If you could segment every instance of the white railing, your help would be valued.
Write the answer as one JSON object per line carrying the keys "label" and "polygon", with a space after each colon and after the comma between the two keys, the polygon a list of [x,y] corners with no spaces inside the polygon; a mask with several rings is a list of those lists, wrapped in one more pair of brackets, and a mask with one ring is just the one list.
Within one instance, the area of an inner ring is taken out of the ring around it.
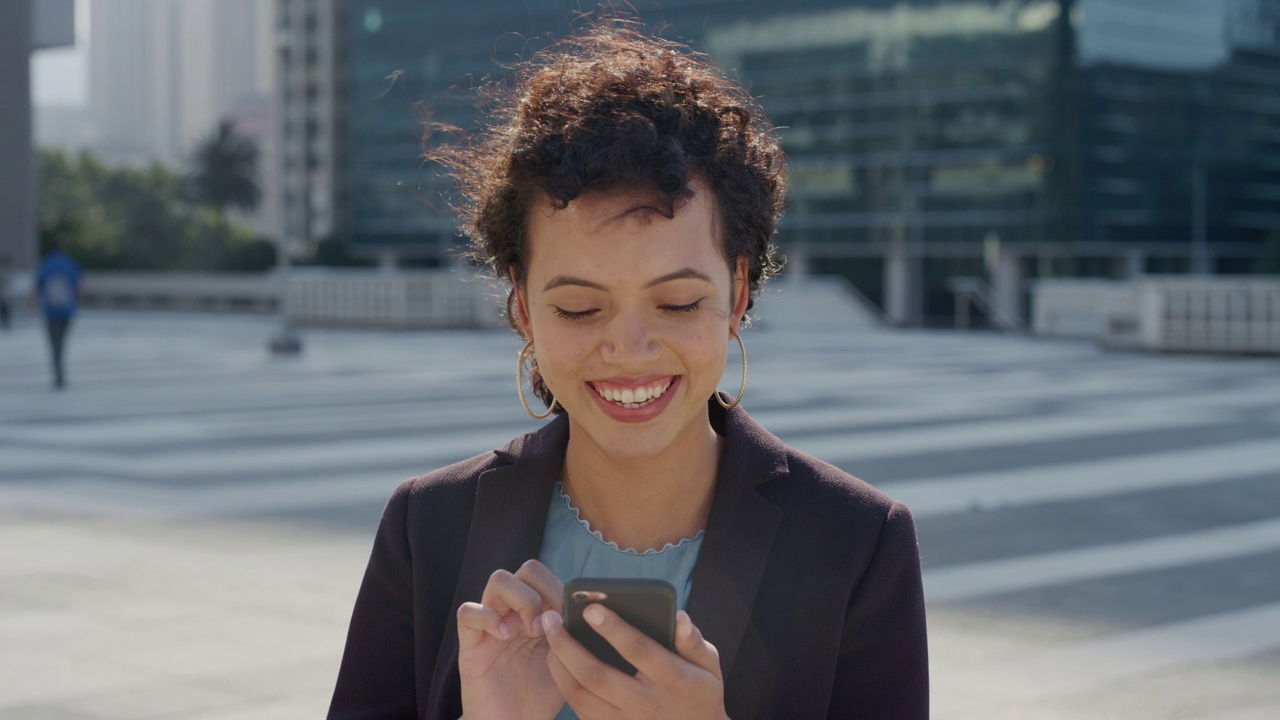
{"label": "white railing", "polygon": [[1032,332],[1038,335],[1057,337],[1100,338],[1105,335],[1120,333],[1127,327],[1136,326],[1140,297],[1137,282],[1084,278],[1035,280],[1032,284]]}
{"label": "white railing", "polygon": [[1146,280],[1142,285],[1139,336],[1141,346],[1165,350],[1248,353],[1280,353],[1280,278],[1197,278],[1193,279],[1162,278]]}
{"label": "white railing", "polygon": [[[306,269],[294,270],[287,281],[288,297],[286,305],[291,319],[299,324],[407,328],[488,326],[501,323],[499,303],[494,288],[468,270],[394,270]],[[84,304],[91,307],[279,313],[282,280],[278,274],[93,272],[86,274]]]}
{"label": "white railing", "polygon": [[265,274],[235,273],[176,273],[113,271],[92,271],[85,274],[83,304],[92,307],[258,312],[275,313],[279,298],[279,289],[275,278]]}
{"label": "white railing", "polygon": [[1107,345],[1161,351],[1280,354],[1280,276],[1230,277],[1147,276],[1133,281],[1077,280],[1042,280],[1033,287],[1034,331],[1038,334],[1056,336],[1095,337]]}

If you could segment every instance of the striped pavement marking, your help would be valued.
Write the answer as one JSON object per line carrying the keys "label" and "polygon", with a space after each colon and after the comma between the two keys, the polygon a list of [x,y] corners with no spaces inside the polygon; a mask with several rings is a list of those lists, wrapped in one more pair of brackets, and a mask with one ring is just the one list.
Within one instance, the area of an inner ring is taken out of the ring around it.
{"label": "striped pavement marking", "polygon": [[158,481],[180,482],[185,477],[211,475],[240,475],[268,482],[277,474],[296,475],[311,472],[322,474],[332,473],[336,467],[357,469],[371,464],[419,467],[424,472],[484,451],[478,449],[470,454],[460,448],[495,448],[504,445],[513,436],[509,429],[498,428],[447,433],[436,433],[421,437],[347,439],[316,442],[278,443],[263,447],[162,451],[143,457],[125,457],[102,451],[68,453],[57,449],[18,449],[0,459],[0,475],[17,475],[39,469],[89,475],[104,474]]}
{"label": "striped pavement marking", "polygon": [[924,518],[981,509],[985,510],[1026,506],[1068,500],[1092,499],[1144,491],[1220,483],[1261,474],[1280,473],[1280,438],[1257,441],[1240,442],[1195,449],[1133,455],[1120,458],[1069,464],[967,474],[925,479],[883,483],[879,489],[909,506],[915,518]]}
{"label": "striped pavement marking", "polygon": [[338,473],[328,477],[291,481],[185,487],[177,485],[144,485],[115,482],[105,483],[93,476],[72,476],[34,483],[0,485],[0,506],[29,508],[47,511],[81,512],[116,518],[158,519],[298,511],[364,504],[384,504],[400,481],[425,473],[424,469],[406,468],[398,473],[393,470],[359,473]]}
{"label": "striped pavement marking", "polygon": [[1062,440],[1120,433],[1198,427],[1217,419],[1202,415],[1188,417],[1132,407],[1126,411],[1077,413],[1062,417],[1037,418],[1034,422],[1024,418],[966,423],[923,430],[914,428],[794,439],[794,446],[798,449],[833,464],[846,465],[866,457],[882,457],[954,450],[965,450],[1051,440]]}
{"label": "striped pavement marking", "polygon": [[1223,559],[1280,549],[1280,518],[1136,541],[957,565],[924,572],[924,584],[927,603],[959,602],[1006,593],[1111,577]]}
{"label": "striped pavement marking", "polygon": [[[447,355],[424,355],[440,345],[435,337],[315,334],[329,349],[311,345],[301,363],[272,363],[260,355],[267,333],[234,351],[199,336],[180,349],[146,337],[144,326],[130,346],[100,346],[92,361],[72,366],[86,382],[63,397],[47,393],[43,365],[28,371],[0,357],[0,508],[21,518],[26,508],[99,518],[170,521],[197,526],[207,518],[343,508],[361,519],[403,479],[494,447],[539,424],[524,420],[508,376],[517,346],[490,336],[450,337]],[[962,451],[1020,453],[1018,469],[955,473],[939,457],[931,477],[879,484],[881,489],[910,506],[918,521],[977,510],[1033,508],[1060,502],[1215,485],[1248,478],[1280,476],[1280,437],[1089,459],[1090,438],[1166,432],[1176,439],[1222,422],[1224,429],[1252,419],[1280,423],[1280,390],[1274,363],[1102,353],[1086,346],[940,334],[871,334],[850,338],[811,333],[773,340],[754,353],[746,406],[761,423],[803,451],[856,470],[858,460]],[[970,624],[965,613],[1001,595],[1182,568],[1280,550],[1280,517],[1127,541],[1047,551],[925,570],[938,718],[1098,718],[1080,697],[1116,698],[1141,687],[1211,667],[1236,681],[1238,667],[1251,694],[1214,705],[1202,720],[1280,719],[1280,688],[1274,700],[1250,678],[1262,676],[1280,646],[1280,603],[1263,604],[1143,627],[1140,612],[1129,613],[1122,629],[1096,629],[1061,611],[1041,615],[1035,600],[1003,599],[1029,612],[992,632],[989,618]],[[37,538],[61,538],[62,524],[39,525],[39,514],[27,533],[9,532],[0,574],[21,581],[48,568],[37,560],[62,551]],[[32,614],[0,616],[0,638],[55,637],[75,615],[49,612],[40,632],[32,631]],[[174,565],[222,561],[229,576],[240,573],[246,557],[214,550],[191,556],[185,540],[164,550]],[[315,602],[344,619],[358,568],[334,594],[334,579],[315,572],[313,598],[341,594],[340,602]],[[367,540],[346,529],[329,533],[317,552],[341,541],[354,569],[367,553]],[[1030,449],[1038,443],[1067,443],[1081,451],[1069,464],[1038,464]],[[83,544],[68,552],[67,567],[101,574],[102,549]],[[115,558],[120,568],[155,568],[131,549]],[[1167,699],[1160,720],[1199,717]],[[733,358],[720,387],[737,389]],[[64,686],[48,683],[41,692],[54,699]],[[148,343],[164,348],[164,357],[148,356]],[[1019,631],[1043,621],[1044,635]],[[340,636],[340,621],[320,625]],[[1223,684],[1203,687],[1226,698]],[[45,665],[62,657],[50,650]]]}

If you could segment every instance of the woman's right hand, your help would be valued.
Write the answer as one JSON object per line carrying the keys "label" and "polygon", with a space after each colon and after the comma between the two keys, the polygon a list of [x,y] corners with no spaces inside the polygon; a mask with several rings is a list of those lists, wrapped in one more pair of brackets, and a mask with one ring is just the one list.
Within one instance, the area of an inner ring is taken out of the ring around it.
{"label": "woman's right hand", "polygon": [[547,667],[548,646],[541,623],[541,614],[548,610],[562,611],[562,583],[538,560],[528,560],[515,574],[500,569],[491,575],[479,603],[465,603],[458,608],[459,665],[464,716],[468,720],[506,719],[551,720],[566,702]]}

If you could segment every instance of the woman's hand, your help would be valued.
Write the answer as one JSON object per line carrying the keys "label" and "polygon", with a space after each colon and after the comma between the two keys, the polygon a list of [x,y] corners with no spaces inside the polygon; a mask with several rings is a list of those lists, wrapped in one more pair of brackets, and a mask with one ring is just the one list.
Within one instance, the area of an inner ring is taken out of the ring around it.
{"label": "woman's hand", "polygon": [[639,672],[632,677],[600,661],[572,637],[564,627],[558,611],[544,614],[542,621],[551,650],[548,660],[550,671],[564,696],[582,720],[603,720],[609,718],[690,718],[722,720],[726,717],[723,701],[723,681],[717,649],[704,638],[683,610],[676,615],[675,654],[634,628],[604,606],[592,603],[583,611],[584,618]]}
{"label": "woman's hand", "polygon": [[548,646],[543,630],[541,616],[546,611],[560,612],[562,600],[562,585],[546,566],[535,560],[529,560],[514,574],[504,570],[494,572],[487,583],[480,603],[464,603],[458,609],[459,666],[464,714],[467,720],[505,719],[548,720],[556,715],[565,701],[548,669]]}

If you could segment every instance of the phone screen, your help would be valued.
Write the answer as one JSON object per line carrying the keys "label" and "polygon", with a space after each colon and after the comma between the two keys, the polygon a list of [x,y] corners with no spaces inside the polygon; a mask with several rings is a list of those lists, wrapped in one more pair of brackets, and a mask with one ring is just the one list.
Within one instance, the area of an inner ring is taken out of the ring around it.
{"label": "phone screen", "polygon": [[597,602],[609,608],[634,627],[674,652],[674,639],[676,604],[675,588],[667,581],[640,579],[577,578],[568,582],[564,589],[565,624],[570,634],[602,661],[633,676],[637,669],[628,662],[582,618],[582,612],[587,605]]}

